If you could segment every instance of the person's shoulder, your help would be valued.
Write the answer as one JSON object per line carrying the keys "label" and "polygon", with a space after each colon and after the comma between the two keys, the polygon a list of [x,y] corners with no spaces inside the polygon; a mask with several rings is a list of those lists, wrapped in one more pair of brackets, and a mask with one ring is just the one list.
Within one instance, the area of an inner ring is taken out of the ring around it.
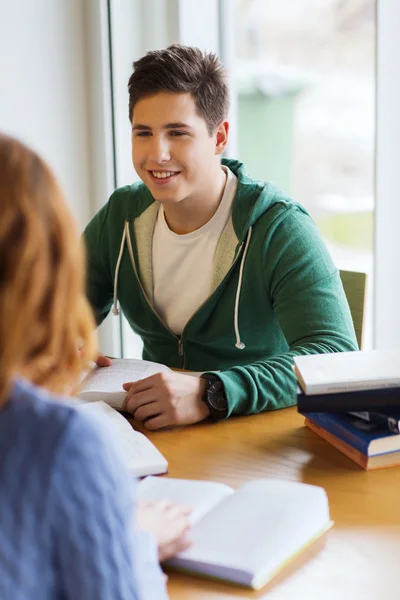
{"label": "person's shoulder", "polygon": [[[98,477],[104,477],[114,485],[124,485],[119,481],[127,478],[122,456],[118,453],[106,425],[80,409],[74,401],[66,397],[56,396],[21,378],[15,380],[7,401],[0,413],[0,435],[7,450],[9,460],[17,464],[23,459],[24,463],[29,462],[30,470],[38,474],[39,478],[50,471],[63,478],[67,471],[71,478],[86,480]],[[9,442],[18,438],[18,444]]]}
{"label": "person's shoulder", "polygon": [[[25,430],[26,435],[29,431],[36,437],[45,437],[47,441],[47,446],[57,446],[66,436],[74,438],[75,434],[82,444],[82,439],[89,439],[97,445],[103,443],[103,435],[98,432],[88,416],[77,408],[77,401],[68,397],[55,395],[38,386],[22,378],[17,378],[14,382],[5,408],[2,412],[2,419],[4,426],[15,424],[19,431]],[[69,434],[73,429],[74,435]]]}
{"label": "person's shoulder", "polygon": [[4,442],[10,462],[29,461],[30,469],[42,474],[49,471],[67,432],[75,416],[76,410],[65,398],[55,396],[24,379],[17,378],[13,383],[6,402],[0,413],[0,435]]}
{"label": "person's shoulder", "polygon": [[31,423],[38,427],[41,426],[45,427],[50,422],[54,429],[58,427],[62,429],[71,417],[74,411],[73,405],[68,403],[67,397],[58,397],[22,378],[17,378],[13,383],[6,407],[6,413],[11,415],[17,419],[21,416],[21,425]]}
{"label": "person's shoulder", "polygon": [[111,195],[108,201],[103,206],[94,216],[86,227],[84,233],[85,241],[89,254],[95,244],[100,245],[103,249],[105,244],[109,243],[119,249],[121,234],[121,229],[126,221],[131,221],[135,219],[143,213],[149,205],[155,202],[148,189],[140,180],[132,184],[117,188]]}
{"label": "person's shoulder", "polygon": [[243,164],[241,169],[237,171],[238,181],[237,185],[236,200],[234,207],[234,216],[240,220],[248,222],[253,225],[260,221],[261,229],[270,229],[271,226],[276,225],[284,220],[292,221],[301,223],[305,221],[312,221],[312,219],[304,206],[281,189],[273,182],[266,180],[260,180],[254,179],[248,175]]}
{"label": "person's shoulder", "polygon": [[132,184],[117,188],[111,195],[108,203],[108,207],[110,216],[119,215],[123,215],[124,220],[132,220],[139,216],[147,207],[155,201],[149,190],[142,181],[137,181]]}

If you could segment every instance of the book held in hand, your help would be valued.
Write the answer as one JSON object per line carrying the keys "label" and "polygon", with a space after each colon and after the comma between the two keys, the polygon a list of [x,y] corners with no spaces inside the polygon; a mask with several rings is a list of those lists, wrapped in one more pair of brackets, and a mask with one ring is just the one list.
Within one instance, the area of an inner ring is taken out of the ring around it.
{"label": "book held in hand", "polygon": [[170,372],[169,367],[158,363],[136,359],[112,359],[112,366],[96,368],[83,383],[78,395],[78,397],[86,401],[102,401],[117,409],[121,409],[127,392],[122,387],[124,383],[140,380],[160,372]]}
{"label": "book held in hand", "polygon": [[400,349],[377,349],[377,350],[305,355],[294,357],[294,370],[303,391],[306,395],[340,393],[345,392],[391,388],[400,388]]}
{"label": "book held in hand", "polygon": [[168,469],[168,462],[158,449],[154,445],[145,435],[133,429],[129,422],[118,412],[102,401],[95,402],[83,403],[78,405],[78,410],[84,411],[94,419],[100,419],[102,425],[110,434],[110,438],[118,445],[119,453],[122,457],[129,472],[138,477],[166,473]]}
{"label": "book held in hand", "polygon": [[255,589],[259,589],[271,581],[326,533],[332,525],[326,493],[322,488],[296,482],[263,479],[252,481],[235,490],[223,484],[212,482],[149,477],[140,482],[138,489],[139,500],[152,502],[164,498],[193,507],[191,538],[193,542],[192,546],[166,563],[170,568],[226,581]]}

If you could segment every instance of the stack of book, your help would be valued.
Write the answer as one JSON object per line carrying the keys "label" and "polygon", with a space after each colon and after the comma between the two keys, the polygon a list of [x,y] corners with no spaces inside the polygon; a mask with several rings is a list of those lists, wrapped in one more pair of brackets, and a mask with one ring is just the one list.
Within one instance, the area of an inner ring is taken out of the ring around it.
{"label": "stack of book", "polygon": [[300,385],[298,396],[298,410],[305,418],[305,425],[350,458],[363,468],[368,470],[400,464],[400,349],[395,350],[376,350],[330,354],[310,355],[295,357],[294,369]]}

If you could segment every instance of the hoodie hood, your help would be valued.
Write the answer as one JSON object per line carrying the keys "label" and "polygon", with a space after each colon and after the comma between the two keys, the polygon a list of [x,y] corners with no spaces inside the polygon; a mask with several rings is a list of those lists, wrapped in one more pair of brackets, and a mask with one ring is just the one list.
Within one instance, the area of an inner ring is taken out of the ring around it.
{"label": "hoodie hood", "polygon": [[[255,180],[248,176],[243,162],[233,159],[223,158],[221,164],[229,168],[237,176],[238,182],[236,195],[232,210],[232,219],[234,231],[239,242],[244,242],[249,228],[253,226],[265,213],[275,205],[284,203],[293,205],[297,203],[287,196],[273,184]],[[127,221],[133,221],[148,209],[155,201],[148,188],[140,181],[124,188],[128,192],[126,196],[125,213]],[[136,201],[132,202],[133,193]]]}
{"label": "hoodie hood", "polygon": [[232,218],[234,230],[237,237],[240,242],[244,241],[248,233],[249,227],[253,227],[258,220],[269,210],[274,206],[280,204],[297,204],[271,183],[254,180],[248,176],[244,164],[237,160],[223,158],[221,163],[226,166],[235,174],[238,179],[238,184],[236,196],[232,211]]}

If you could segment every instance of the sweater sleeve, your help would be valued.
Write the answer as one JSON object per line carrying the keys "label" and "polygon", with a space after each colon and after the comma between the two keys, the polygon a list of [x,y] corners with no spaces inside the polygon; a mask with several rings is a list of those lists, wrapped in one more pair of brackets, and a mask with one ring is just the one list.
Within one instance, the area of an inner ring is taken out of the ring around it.
{"label": "sweater sleeve", "polygon": [[81,598],[88,600],[161,600],[167,596],[164,580],[158,562],[156,545],[150,535],[136,528],[134,518],[135,499],[134,494],[135,485],[112,448],[112,439],[108,440],[96,430],[87,417],[74,411],[60,444],[53,469],[49,501],[49,509],[58,571],[63,598],[74,600]]}
{"label": "sweater sleeve", "polygon": [[293,357],[299,354],[328,353],[357,350],[357,343],[349,307],[344,292],[340,276],[314,223],[310,216],[292,207],[275,225],[273,231],[267,233],[263,259],[263,273],[267,295],[272,299],[274,312],[287,342],[288,351],[245,366],[238,366],[217,374],[224,384],[228,405],[228,414],[248,414],[287,407],[297,403],[297,382],[293,369]]}

